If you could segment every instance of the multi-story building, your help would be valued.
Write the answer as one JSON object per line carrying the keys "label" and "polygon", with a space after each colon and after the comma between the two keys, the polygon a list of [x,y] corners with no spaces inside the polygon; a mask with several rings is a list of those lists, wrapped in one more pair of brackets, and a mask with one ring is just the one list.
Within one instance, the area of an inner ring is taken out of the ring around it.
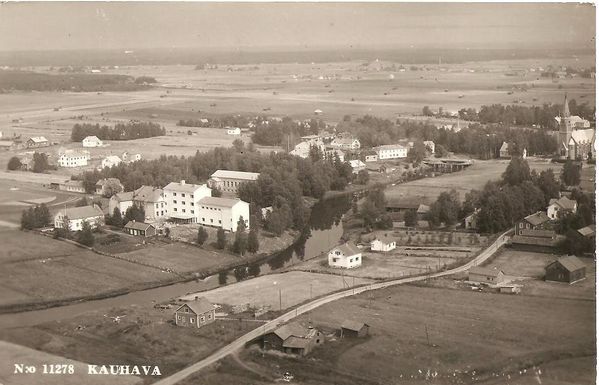
{"label": "multi-story building", "polygon": [[225,230],[233,232],[237,230],[238,221],[242,218],[245,223],[247,229],[250,225],[249,203],[236,199],[232,199],[209,196],[201,199],[198,203],[199,223],[208,226],[221,227]]}
{"label": "multi-story building", "polygon": [[211,188],[216,188],[229,195],[236,195],[240,184],[256,181],[260,174],[252,172],[247,172],[224,170],[218,170],[211,175],[211,178],[208,183]]}
{"label": "multi-story building", "polygon": [[374,148],[376,152],[379,160],[384,160],[406,158],[407,156],[408,150],[405,146],[399,145],[385,145]]}
{"label": "multi-story building", "polygon": [[82,141],[82,146],[85,147],[99,147],[103,145],[103,142],[96,136],[86,136]]}
{"label": "multi-story building", "polygon": [[48,140],[43,136],[38,136],[40,137],[32,137],[27,140],[26,145],[29,148],[35,148],[49,146],[50,144]]}
{"label": "multi-story building", "polygon": [[196,184],[187,184],[184,179],[179,182],[172,182],[163,188],[164,196],[167,206],[168,216],[189,223],[197,223],[200,216],[198,208],[199,202],[202,198],[211,197],[211,189],[204,184],[200,185]]}
{"label": "multi-story building", "polygon": [[113,215],[114,209],[118,208],[123,217],[126,213],[127,209],[134,204],[141,208],[143,208],[145,213],[145,220],[149,222],[153,222],[163,218],[167,218],[168,216],[167,204],[162,189],[157,188],[150,186],[142,186],[134,191],[118,193],[112,196],[109,201],[109,211],[110,215]]}
{"label": "multi-story building", "polygon": [[94,206],[75,207],[61,210],[54,216],[54,224],[55,228],[64,228],[68,219],[68,226],[71,231],[78,231],[82,230],[84,221],[88,223],[92,229],[104,225],[104,215],[102,211],[99,207],[94,205]]}
{"label": "multi-story building", "polygon": [[80,167],[87,166],[90,156],[89,152],[85,150],[81,151],[72,150],[68,149],[63,151],[59,153],[58,162],[58,166],[68,168],[73,167]]}

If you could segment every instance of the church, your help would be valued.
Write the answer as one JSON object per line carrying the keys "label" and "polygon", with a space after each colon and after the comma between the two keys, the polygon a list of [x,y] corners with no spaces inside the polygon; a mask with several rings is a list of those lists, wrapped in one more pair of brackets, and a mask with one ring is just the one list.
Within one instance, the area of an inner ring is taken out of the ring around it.
{"label": "church", "polygon": [[574,160],[579,159],[585,160],[591,158],[595,159],[595,150],[594,146],[595,138],[595,128],[590,128],[590,122],[578,116],[571,116],[569,109],[567,94],[565,97],[563,109],[559,117],[555,118],[559,125],[559,129],[557,137],[558,143],[558,154],[562,157]]}

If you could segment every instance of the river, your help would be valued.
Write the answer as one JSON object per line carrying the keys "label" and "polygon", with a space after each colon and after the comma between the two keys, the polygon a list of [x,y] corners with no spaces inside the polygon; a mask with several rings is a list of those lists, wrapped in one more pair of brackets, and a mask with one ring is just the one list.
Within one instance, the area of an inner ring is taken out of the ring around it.
{"label": "river", "polygon": [[244,267],[235,269],[208,277],[202,280],[186,282],[140,291],[132,292],[124,295],[98,300],[81,302],[68,305],[33,311],[4,314],[0,315],[0,328],[25,327],[47,322],[71,318],[85,312],[133,305],[152,306],[157,302],[161,302],[190,293],[212,289],[224,284],[236,282],[237,279],[253,277],[277,271],[302,261],[317,257],[337,244],[343,233],[341,218],[351,207],[351,195],[344,195],[320,201],[312,208],[309,222],[299,239],[292,246],[257,263]]}

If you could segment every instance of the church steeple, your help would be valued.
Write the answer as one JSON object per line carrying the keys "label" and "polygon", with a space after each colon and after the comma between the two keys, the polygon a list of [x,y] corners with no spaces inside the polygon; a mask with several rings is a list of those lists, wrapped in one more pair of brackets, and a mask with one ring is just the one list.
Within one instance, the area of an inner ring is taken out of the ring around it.
{"label": "church steeple", "polygon": [[567,96],[567,92],[565,95],[563,111],[563,117],[566,118],[570,117],[569,105]]}

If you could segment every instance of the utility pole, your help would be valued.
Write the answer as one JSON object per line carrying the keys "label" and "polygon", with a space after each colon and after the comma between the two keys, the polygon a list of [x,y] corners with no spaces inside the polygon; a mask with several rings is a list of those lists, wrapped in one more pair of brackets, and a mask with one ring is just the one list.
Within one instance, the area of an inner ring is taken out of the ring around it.
{"label": "utility pole", "polygon": [[279,288],[279,309],[281,312],[282,308],[282,301],[281,288]]}
{"label": "utility pole", "polygon": [[310,301],[312,298],[312,285],[310,282]]}
{"label": "utility pole", "polygon": [[427,345],[431,346],[430,345],[429,335],[428,332],[427,325],[425,323],[425,330],[427,341]]}

